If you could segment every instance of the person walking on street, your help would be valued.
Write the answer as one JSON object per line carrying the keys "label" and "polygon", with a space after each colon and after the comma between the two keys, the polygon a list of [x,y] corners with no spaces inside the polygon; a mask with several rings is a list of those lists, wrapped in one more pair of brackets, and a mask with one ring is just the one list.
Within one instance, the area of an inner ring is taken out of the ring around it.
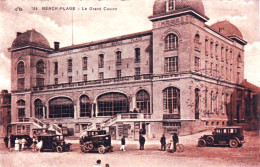
{"label": "person walking on street", "polygon": [[96,167],[101,167],[101,160],[99,159],[95,162],[97,163],[93,166]]}
{"label": "person walking on street", "polygon": [[176,152],[176,145],[179,141],[179,139],[177,133],[174,133],[172,137],[173,141],[173,153]]}
{"label": "person walking on street", "polygon": [[160,141],[161,143],[161,151],[166,151],[166,139],[164,134],[163,134]]}
{"label": "person walking on street", "polygon": [[145,138],[143,135],[141,135],[139,140],[140,144],[140,150],[144,150]]}
{"label": "person walking on street", "polygon": [[19,147],[19,151],[23,150],[22,149],[22,140],[20,139],[18,139]]}
{"label": "person walking on street", "polygon": [[121,140],[121,145],[120,150],[122,151],[126,151],[125,148],[125,136],[123,136]]}
{"label": "person walking on street", "polygon": [[8,147],[8,137],[6,135],[4,138],[4,142],[7,149]]}
{"label": "person walking on street", "polygon": [[22,150],[25,150],[25,145],[26,141],[25,138],[22,138]]}

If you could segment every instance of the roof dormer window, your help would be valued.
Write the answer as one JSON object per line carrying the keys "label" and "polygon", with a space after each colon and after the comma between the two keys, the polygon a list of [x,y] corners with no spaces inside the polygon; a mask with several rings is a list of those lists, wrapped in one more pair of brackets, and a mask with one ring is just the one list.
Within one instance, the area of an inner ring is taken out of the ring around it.
{"label": "roof dormer window", "polygon": [[167,11],[175,10],[175,0],[168,0],[167,3],[167,8],[168,10]]}

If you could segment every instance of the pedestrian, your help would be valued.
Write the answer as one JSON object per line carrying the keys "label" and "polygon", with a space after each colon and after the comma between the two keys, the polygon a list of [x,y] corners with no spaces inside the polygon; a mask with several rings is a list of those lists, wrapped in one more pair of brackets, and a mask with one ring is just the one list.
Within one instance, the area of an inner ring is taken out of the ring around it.
{"label": "pedestrian", "polygon": [[174,133],[172,137],[173,141],[173,153],[176,152],[176,145],[179,141],[179,139],[177,133]]}
{"label": "pedestrian", "polygon": [[33,136],[33,141],[32,150],[34,151],[38,150],[36,148],[37,140],[36,142],[36,138],[37,137]]}
{"label": "pedestrian", "polygon": [[123,136],[121,140],[121,145],[120,150],[122,151],[126,151],[125,148],[125,142],[126,144],[125,140],[125,136]]}
{"label": "pedestrian", "polygon": [[8,148],[8,137],[6,135],[4,138],[5,147]]}
{"label": "pedestrian", "polygon": [[99,159],[95,162],[97,163],[93,166],[96,167],[101,167],[101,160]]}
{"label": "pedestrian", "polygon": [[39,152],[40,152],[43,145],[43,141],[42,140],[40,141],[36,144],[37,150],[39,150]]}
{"label": "pedestrian", "polygon": [[22,141],[22,150],[25,150],[26,139],[24,138],[23,137],[21,143]]}
{"label": "pedestrian", "polygon": [[163,134],[160,141],[161,143],[161,151],[166,151],[166,139],[164,134]]}
{"label": "pedestrian", "polygon": [[17,137],[15,140],[15,151],[19,151],[19,141]]}
{"label": "pedestrian", "polygon": [[145,138],[143,135],[141,135],[139,140],[140,144],[140,150],[144,150]]}
{"label": "pedestrian", "polygon": [[12,147],[11,142],[11,136],[9,136],[8,139],[8,148],[10,149]]}
{"label": "pedestrian", "polygon": [[19,147],[19,151],[21,151],[22,147],[22,140],[20,139],[18,139]]}

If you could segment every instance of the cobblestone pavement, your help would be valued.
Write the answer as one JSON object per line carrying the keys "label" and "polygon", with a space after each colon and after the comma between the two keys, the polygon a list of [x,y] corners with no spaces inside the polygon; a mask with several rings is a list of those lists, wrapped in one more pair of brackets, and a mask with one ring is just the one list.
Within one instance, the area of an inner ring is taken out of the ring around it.
{"label": "cobblestone pavement", "polygon": [[180,141],[185,147],[185,151],[181,153],[172,153],[168,151],[164,152],[160,151],[160,143],[156,140],[148,141],[143,152],[138,150],[139,146],[137,141],[126,141],[126,152],[119,151],[120,141],[113,141],[115,151],[103,154],[93,153],[81,153],[78,142],[78,140],[71,140],[65,141],[73,143],[71,152],[58,153],[48,152],[41,153],[37,152],[35,153],[30,150],[26,150],[21,152],[11,151],[11,152],[4,148],[2,140],[0,143],[0,167],[45,167],[49,166],[68,167],[93,167],[97,159],[101,159],[102,165],[109,164],[109,167],[160,167],[185,166],[189,167],[191,166],[195,167],[199,166],[203,167],[205,166],[209,167],[213,166],[220,167],[231,167],[260,166],[259,148],[260,144],[260,138],[258,132],[245,132],[245,139],[246,143],[241,148],[217,147],[208,147],[200,148],[196,146],[198,138],[207,132],[192,135],[180,137]]}

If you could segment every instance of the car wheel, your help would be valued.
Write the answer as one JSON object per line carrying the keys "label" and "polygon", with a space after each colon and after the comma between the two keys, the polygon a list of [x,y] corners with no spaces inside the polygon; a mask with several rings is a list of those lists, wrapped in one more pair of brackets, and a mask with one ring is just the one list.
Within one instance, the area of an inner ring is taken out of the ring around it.
{"label": "car wheel", "polygon": [[98,149],[99,154],[104,154],[105,153],[105,149],[104,146],[100,146]]}
{"label": "car wheel", "polygon": [[89,150],[93,150],[94,146],[93,143],[89,143],[91,144],[87,144],[88,151]]}
{"label": "car wheel", "polygon": [[83,153],[87,153],[88,151],[86,147],[87,146],[81,146],[81,150]]}
{"label": "car wheel", "polygon": [[200,139],[198,142],[198,147],[205,147],[206,145],[206,141],[204,139]]}
{"label": "car wheel", "polygon": [[63,151],[62,147],[61,146],[57,146],[56,148],[57,152],[62,153]]}
{"label": "car wheel", "polygon": [[211,145],[215,144],[214,143],[214,138],[212,136],[208,136],[206,139],[206,144]]}
{"label": "car wheel", "polygon": [[238,147],[239,144],[237,140],[235,139],[230,139],[229,141],[229,145],[231,148],[235,148]]}

